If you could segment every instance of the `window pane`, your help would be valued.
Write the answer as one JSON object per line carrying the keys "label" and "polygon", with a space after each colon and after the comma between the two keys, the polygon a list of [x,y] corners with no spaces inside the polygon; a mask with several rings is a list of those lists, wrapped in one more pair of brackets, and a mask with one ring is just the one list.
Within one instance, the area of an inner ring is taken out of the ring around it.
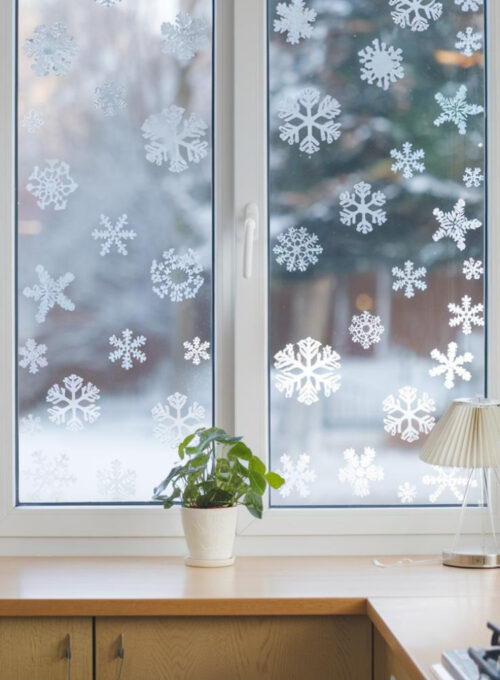
{"label": "window pane", "polygon": [[463,471],[432,469],[418,459],[420,445],[452,398],[483,394],[485,379],[484,279],[485,145],[484,9],[482,1],[428,2],[345,0],[269,1],[270,257],[270,355],[271,453],[273,469],[281,470],[289,482],[271,497],[275,505],[443,505],[460,503],[466,480]]}
{"label": "window pane", "polygon": [[18,70],[18,343],[19,501],[23,503],[92,502],[150,502],[153,489],[175,459],[175,446],[187,432],[212,420],[212,0],[88,0],[76,3],[63,0],[25,0],[19,3]]}

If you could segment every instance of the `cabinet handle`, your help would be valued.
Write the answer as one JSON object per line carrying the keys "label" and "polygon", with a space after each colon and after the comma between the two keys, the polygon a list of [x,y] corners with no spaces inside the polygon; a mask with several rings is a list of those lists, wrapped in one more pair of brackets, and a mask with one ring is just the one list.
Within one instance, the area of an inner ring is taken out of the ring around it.
{"label": "cabinet handle", "polygon": [[117,657],[120,659],[120,663],[118,673],[117,680],[122,680],[123,675],[125,655],[124,638],[123,634],[120,634],[118,651],[117,652]]}
{"label": "cabinet handle", "polygon": [[67,660],[67,680],[71,680],[71,671],[72,649],[72,644],[71,635],[67,633],[66,640],[66,649],[65,656]]}

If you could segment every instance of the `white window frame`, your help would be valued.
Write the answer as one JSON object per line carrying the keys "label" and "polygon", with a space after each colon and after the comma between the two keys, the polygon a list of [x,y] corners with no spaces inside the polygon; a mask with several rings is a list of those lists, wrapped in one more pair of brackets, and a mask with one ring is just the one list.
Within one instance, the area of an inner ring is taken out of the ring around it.
{"label": "white window frame", "polygon": [[[216,423],[241,435],[264,461],[268,460],[267,197],[267,122],[266,59],[267,41],[266,0],[220,0],[215,4],[215,77],[217,83],[214,130],[223,130],[225,134],[215,134],[215,270],[216,400]],[[184,550],[179,510],[145,506],[89,506],[19,507],[15,506],[14,427],[14,251],[13,226],[15,217],[14,194],[14,29],[13,2],[8,0],[0,5],[0,193],[0,270],[4,276],[0,292],[0,318],[11,320],[0,327],[0,554],[66,555],[181,554]],[[459,508],[361,508],[303,509],[269,508],[266,496],[264,520],[255,520],[242,508],[239,515],[237,547],[239,554],[320,554],[426,553],[440,551],[456,529]],[[500,397],[500,314],[491,313],[500,308],[500,192],[489,191],[487,207],[489,232],[488,255],[488,310],[488,382],[490,396]],[[500,119],[500,77],[500,45],[493,37],[500,34],[500,0],[488,0],[489,53],[488,172],[490,188],[500,180],[500,133],[492,123]],[[243,279],[243,228],[245,205],[256,202],[260,216],[251,279]],[[464,531],[475,534],[480,528],[474,515]],[[494,498],[496,516],[500,518],[500,498]]]}

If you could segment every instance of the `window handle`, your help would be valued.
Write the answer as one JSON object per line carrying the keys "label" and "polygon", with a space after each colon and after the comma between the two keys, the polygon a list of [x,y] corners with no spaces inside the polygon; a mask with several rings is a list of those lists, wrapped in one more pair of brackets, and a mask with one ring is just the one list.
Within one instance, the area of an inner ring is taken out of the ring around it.
{"label": "window handle", "polygon": [[71,671],[72,649],[72,644],[71,635],[67,633],[66,640],[66,646],[65,657],[67,660],[67,680],[71,680]]}
{"label": "window handle", "polygon": [[248,203],[245,209],[244,234],[243,270],[243,277],[247,279],[251,278],[252,274],[253,261],[254,243],[257,239],[258,225],[258,206],[254,203]]}

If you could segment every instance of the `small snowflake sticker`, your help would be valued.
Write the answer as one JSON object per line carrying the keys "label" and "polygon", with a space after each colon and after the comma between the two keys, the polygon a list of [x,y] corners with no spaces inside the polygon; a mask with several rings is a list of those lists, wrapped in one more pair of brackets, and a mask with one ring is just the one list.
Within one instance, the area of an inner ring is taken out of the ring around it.
{"label": "small snowflake sticker", "polygon": [[453,123],[457,126],[459,134],[463,135],[466,134],[467,128],[468,117],[472,115],[478,115],[484,111],[482,106],[474,104],[469,104],[466,99],[467,93],[467,87],[461,84],[454,97],[445,97],[442,93],[438,92],[435,96],[436,101],[442,110],[441,114],[434,120],[434,125],[439,127],[444,123],[449,122]]}
{"label": "small snowflake sticker", "polygon": [[384,331],[384,327],[382,326],[380,317],[373,315],[368,311],[364,311],[359,315],[353,316],[349,330],[353,343],[359,343],[365,349],[369,349],[374,344],[380,342],[381,336]]}
{"label": "small snowflake sticker", "polygon": [[96,3],[101,6],[106,7],[110,7],[114,6],[119,2],[121,2],[121,0],[95,0]]}
{"label": "small snowflake sticker", "polygon": [[311,265],[318,263],[318,257],[323,251],[323,247],[319,245],[317,235],[309,233],[305,227],[290,227],[284,232],[278,235],[277,239],[278,243],[274,246],[273,251],[277,263],[285,266],[287,271],[292,272],[296,271],[305,272]]}
{"label": "small snowflake sticker", "polygon": [[483,0],[455,0],[455,4],[460,6],[463,12],[473,11],[474,12],[478,11],[483,4]]}
{"label": "small snowflake sticker", "polygon": [[23,368],[28,368],[30,374],[34,374],[38,373],[40,368],[46,367],[49,364],[45,355],[47,351],[47,346],[44,344],[37,344],[35,340],[31,338],[26,341],[24,347],[19,347],[19,356],[21,357],[19,361],[19,366]]}
{"label": "small snowflake sticker", "polygon": [[465,30],[465,32],[459,31],[456,36],[457,40],[455,43],[455,48],[459,50],[464,56],[471,57],[477,51],[482,50],[482,34],[474,32],[473,28],[469,26]]}
{"label": "small snowflake sticker", "polygon": [[396,266],[392,268],[392,274],[395,279],[392,286],[394,291],[404,290],[405,297],[410,298],[415,297],[415,290],[425,291],[428,288],[425,279],[427,272],[425,267],[414,268],[414,263],[408,259],[402,268]]}
{"label": "small snowflake sticker", "polygon": [[466,260],[464,259],[462,272],[467,280],[479,280],[484,273],[483,265],[481,260],[475,260],[471,257]]}
{"label": "small snowflake sticker", "polygon": [[94,96],[94,104],[96,108],[102,112],[105,117],[114,117],[127,108],[126,95],[126,91],[125,87],[113,81],[107,80],[100,86],[95,89]]}
{"label": "small snowflake sticker", "polygon": [[346,192],[342,192],[339,199],[342,209],[340,215],[340,220],[342,224],[349,226],[356,226],[356,231],[365,234],[372,232],[374,225],[381,225],[385,223],[387,218],[386,212],[380,208],[385,205],[386,197],[384,193],[380,191],[371,192],[371,185],[365,182],[359,182],[353,186],[353,193]]}
{"label": "small snowflake sticker", "polygon": [[38,199],[37,204],[42,210],[54,203],[54,210],[64,210],[67,205],[67,197],[77,189],[78,185],[70,175],[70,166],[66,163],[56,159],[46,160],[46,166],[42,169],[37,166],[35,166],[29,178],[29,182],[26,187],[29,192]]}
{"label": "small snowflake sticker", "polygon": [[477,187],[481,186],[482,182],[484,181],[484,177],[482,173],[481,168],[477,167],[474,168],[466,167],[463,177],[463,182],[467,188]]}
{"label": "small snowflake sticker", "polygon": [[477,219],[468,219],[465,215],[465,209],[466,205],[464,199],[459,199],[451,211],[445,212],[437,208],[433,210],[433,214],[436,218],[440,225],[438,229],[433,235],[432,239],[436,242],[446,237],[454,241],[460,251],[464,250],[466,246],[465,238],[468,231],[479,229],[483,224]]}
{"label": "small snowflake sticker", "polygon": [[101,245],[100,254],[102,256],[109,254],[113,245],[118,253],[124,256],[128,255],[126,241],[135,239],[137,235],[135,231],[123,228],[128,224],[128,218],[126,214],[121,215],[114,226],[109,217],[102,214],[100,216],[100,224],[103,229],[95,229],[92,233],[92,239],[102,241]]}
{"label": "small snowflake sticker", "polygon": [[294,352],[294,344],[289,344],[274,355],[274,367],[277,371],[276,382],[276,387],[280,393],[284,393],[286,398],[290,398],[296,394],[298,402],[308,405],[318,402],[322,390],[326,398],[340,389],[340,376],[337,371],[341,367],[339,354],[328,345],[322,346],[321,342],[309,337],[297,343],[298,351]]}
{"label": "small snowflake sticker", "polygon": [[77,477],[70,471],[69,458],[66,454],[60,454],[49,456],[40,451],[35,451],[31,456],[29,468],[21,470],[21,482],[22,488],[28,481],[29,491],[23,491],[24,500],[31,502],[59,502],[67,497],[67,487],[76,483]]}
{"label": "small snowflake sticker", "polygon": [[398,486],[397,496],[402,504],[409,504],[414,503],[417,495],[417,491],[416,486],[407,481],[408,482],[403,483]]}
{"label": "small snowflake sticker", "polygon": [[361,69],[361,79],[386,90],[389,88],[390,84],[404,77],[405,73],[402,64],[402,51],[400,48],[396,49],[391,46],[388,47],[385,42],[381,42],[377,38],[372,41],[372,44],[367,46],[362,50],[358,52]]}
{"label": "small snowflake sticker", "polygon": [[472,326],[484,327],[483,308],[483,303],[472,305],[470,296],[462,296],[461,305],[454,303],[449,303],[448,308],[449,312],[454,315],[449,322],[449,326],[454,327],[461,326],[464,335],[469,335],[472,331]]}
{"label": "small snowflake sticker", "polygon": [[295,462],[288,454],[284,454],[280,457],[281,467],[279,473],[286,481],[280,488],[278,493],[284,498],[289,497],[293,491],[296,491],[301,498],[307,498],[310,494],[310,490],[309,485],[316,481],[316,472],[310,468],[310,456],[306,454],[300,454]]}
{"label": "small snowflake sticker", "polygon": [[442,4],[436,0],[389,0],[389,5],[396,8],[390,13],[393,21],[402,28],[409,28],[413,31],[420,32],[424,31],[428,29],[431,21],[436,21],[442,15]]}
{"label": "small snowflake sticker", "polygon": [[202,342],[197,335],[192,341],[185,341],[183,345],[186,351],[183,358],[187,361],[191,361],[195,365],[200,365],[201,361],[205,361],[210,359],[210,355],[208,351],[210,347],[210,342],[206,341]]}
{"label": "small snowflake sticker", "polygon": [[42,265],[37,265],[35,269],[40,282],[30,287],[25,287],[23,291],[24,296],[39,302],[39,307],[35,318],[38,323],[44,323],[48,312],[57,305],[62,309],[69,311],[74,311],[75,307],[74,303],[70,300],[64,292],[68,285],[75,280],[74,274],[67,272],[55,280],[51,277]]}
{"label": "small snowflake sticker", "polygon": [[126,329],[121,332],[121,338],[113,334],[109,339],[109,344],[116,349],[109,354],[109,360],[113,363],[121,359],[121,367],[126,370],[133,369],[133,359],[140,363],[144,363],[147,359],[146,355],[140,348],[144,346],[147,340],[145,336],[141,335],[134,337],[133,333],[130,329]]}
{"label": "small snowflake sticker", "polygon": [[347,465],[341,468],[338,473],[339,481],[343,483],[347,482],[351,485],[354,496],[362,498],[370,495],[370,482],[381,481],[384,479],[384,471],[382,467],[374,463],[376,457],[376,453],[374,449],[370,447],[364,447],[364,451],[362,455],[357,454],[353,448],[348,449],[344,451],[343,455]]}
{"label": "small snowflake sticker", "polygon": [[474,357],[470,352],[466,352],[462,355],[457,355],[458,345],[454,342],[450,342],[447,349],[447,353],[445,354],[436,349],[431,350],[431,357],[439,364],[429,370],[430,377],[445,375],[444,386],[448,389],[452,389],[455,385],[455,375],[465,381],[471,380],[471,373],[466,369],[464,365],[472,362]]}
{"label": "small snowflake sticker", "polygon": [[395,148],[390,151],[390,156],[396,162],[391,166],[391,170],[394,172],[402,171],[403,177],[409,179],[413,177],[415,173],[421,173],[425,171],[425,164],[421,161],[425,158],[425,153],[423,149],[419,149],[413,150],[413,144],[408,141],[403,144],[402,151]]}
{"label": "small snowflake sticker", "polygon": [[274,20],[274,31],[281,34],[287,33],[286,41],[292,45],[298,44],[300,40],[310,38],[313,32],[313,28],[312,24],[315,22],[317,14],[316,11],[307,7],[304,0],[291,0],[288,4],[284,2],[279,3],[276,8],[276,12],[279,18]]}
{"label": "small snowflake sticker", "polygon": [[418,440],[421,434],[428,434],[434,426],[435,418],[431,415],[436,409],[434,400],[425,392],[419,397],[417,388],[410,386],[404,386],[398,390],[398,396],[390,395],[384,400],[382,405],[384,413],[388,414],[384,419],[384,430],[393,436],[399,435],[403,441],[411,443]]}
{"label": "small snowflake sticker", "polygon": [[67,430],[76,432],[84,428],[84,423],[93,423],[100,417],[100,407],[94,403],[100,398],[100,390],[90,382],[84,383],[83,378],[74,374],[63,379],[63,387],[56,383],[48,390],[46,401],[54,405],[48,409],[49,420],[57,425],[65,424]]}
{"label": "small snowflake sticker", "polygon": [[39,112],[33,109],[23,116],[21,124],[24,129],[30,134],[36,133],[45,123],[43,115]]}
{"label": "small snowflake sticker", "polygon": [[163,259],[159,261],[153,260],[151,268],[151,277],[153,285],[153,291],[162,299],[168,297],[173,302],[180,302],[187,299],[194,299],[204,281],[201,275],[203,271],[193,250],[189,249],[184,255],[178,255],[173,248],[163,253]]}
{"label": "small snowflake sticker", "polygon": [[173,55],[184,65],[188,63],[197,53],[206,48],[209,43],[209,27],[207,22],[202,18],[195,18],[186,12],[178,12],[174,23],[163,23],[161,29],[163,44],[163,52]]}
{"label": "small snowflake sticker", "polygon": [[68,35],[67,26],[59,22],[52,26],[40,25],[35,28],[33,37],[26,39],[24,47],[24,54],[33,60],[32,68],[37,76],[47,76],[53,72],[57,77],[68,74],[71,68],[76,50],[75,39]]}
{"label": "small snowflake sticker", "polygon": [[[463,500],[465,487],[467,486],[469,477],[461,473],[461,469],[451,468],[447,468],[431,465],[435,473],[431,475],[426,475],[422,478],[423,484],[430,486],[434,486],[435,490],[429,495],[429,501],[434,504],[440,497],[444,493],[448,490],[460,504]],[[477,480],[471,480],[471,487],[477,487]]]}
{"label": "small snowflake sticker", "polygon": [[21,418],[20,421],[19,427],[21,434],[31,436],[41,433],[43,429],[42,426],[41,418],[37,416],[33,416],[31,413],[26,416]]}
{"label": "small snowflake sticker", "polygon": [[310,156],[318,151],[322,142],[330,144],[341,136],[340,123],[334,121],[341,113],[340,103],[329,94],[320,100],[320,92],[313,88],[306,88],[295,97],[288,97],[280,103],[278,109],[278,117],[287,123],[279,128],[281,139],[290,145],[299,144],[299,151],[303,152]]}
{"label": "small snowflake sticker", "polygon": [[122,462],[118,458],[111,461],[108,467],[97,471],[97,488],[100,496],[109,502],[121,502],[133,499],[136,492],[136,486],[137,472],[130,468],[125,468]]}
{"label": "small snowflake sticker", "polygon": [[177,392],[167,397],[167,404],[158,403],[152,410],[152,414],[154,423],[154,434],[161,442],[166,444],[172,448],[177,448],[183,440],[196,426],[200,426],[205,417],[205,409],[196,402],[188,406],[186,411],[183,410],[187,402],[187,396]]}

